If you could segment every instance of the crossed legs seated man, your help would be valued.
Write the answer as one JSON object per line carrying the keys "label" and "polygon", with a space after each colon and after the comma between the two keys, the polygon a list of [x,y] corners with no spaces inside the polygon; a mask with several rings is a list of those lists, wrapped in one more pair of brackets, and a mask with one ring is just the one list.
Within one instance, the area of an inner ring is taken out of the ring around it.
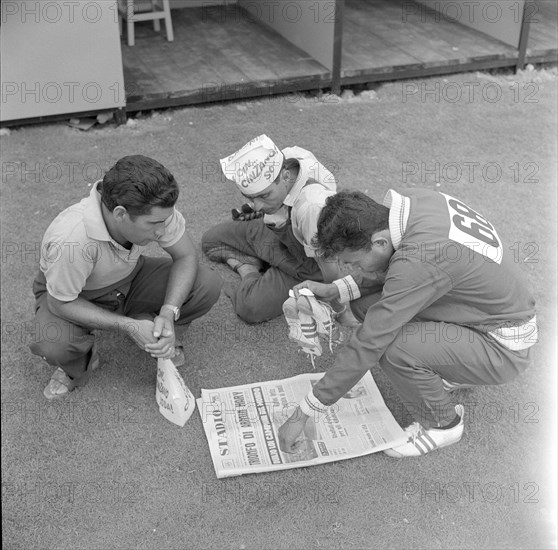
{"label": "crossed legs seated man", "polygon": [[[221,167],[226,177],[236,183],[243,196],[257,213],[261,213],[264,217],[234,216],[238,220],[216,225],[202,236],[202,249],[211,260],[225,263],[240,275],[241,283],[229,293],[237,316],[249,323],[257,323],[271,319],[282,314],[282,307],[292,287],[303,280],[332,281],[338,274],[337,263],[320,261],[311,242],[316,230],[318,216],[327,198],[336,192],[336,182],[331,172],[320,163],[312,153],[299,147],[289,147],[281,150],[264,134],[253,139],[238,151],[221,160]],[[338,307],[337,311],[346,317],[345,322],[350,325],[354,320],[349,310]]]}

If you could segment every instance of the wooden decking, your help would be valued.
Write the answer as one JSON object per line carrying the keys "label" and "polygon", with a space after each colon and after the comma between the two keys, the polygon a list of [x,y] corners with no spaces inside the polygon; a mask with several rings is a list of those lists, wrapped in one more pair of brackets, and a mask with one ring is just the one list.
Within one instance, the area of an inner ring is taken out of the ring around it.
{"label": "wooden decking", "polygon": [[343,32],[342,83],[360,82],[419,76],[467,70],[468,67],[482,68],[512,65],[517,57],[515,49],[470,28],[440,17],[423,7],[414,15],[404,16],[403,1],[394,0],[346,0],[346,6]]}
{"label": "wooden decking", "polygon": [[164,28],[157,34],[151,24],[136,24],[136,46],[130,47],[122,39],[122,49],[128,112],[142,109],[259,96],[327,86],[331,79],[330,72],[307,54],[267,27],[254,22],[235,5],[206,8],[192,8],[172,10],[175,42],[166,42]]}
{"label": "wooden decking", "polygon": [[[129,48],[123,36],[122,49],[128,112],[164,107],[261,96],[293,91],[326,88],[331,85],[332,73],[307,54],[267,27],[254,21],[234,5],[217,7],[173,10],[174,43],[166,41],[164,28],[157,34],[150,23],[136,24],[136,45]],[[402,17],[402,0],[345,0],[341,70],[341,84],[415,77],[516,65],[518,57],[516,49],[475,30],[434,16]],[[526,63],[557,61],[557,3],[553,0],[536,0],[537,9],[531,17]]]}
{"label": "wooden decking", "polygon": [[535,0],[534,7],[530,9],[528,13],[529,19],[529,37],[527,45],[526,60],[531,63],[556,62],[558,55],[558,3],[554,0]]}

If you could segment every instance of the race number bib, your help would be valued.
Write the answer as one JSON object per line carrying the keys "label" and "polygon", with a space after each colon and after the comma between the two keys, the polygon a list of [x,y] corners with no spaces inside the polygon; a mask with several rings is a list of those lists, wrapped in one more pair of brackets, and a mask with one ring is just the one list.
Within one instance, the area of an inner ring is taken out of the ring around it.
{"label": "race number bib", "polygon": [[483,217],[464,203],[444,193],[439,193],[446,199],[450,221],[449,238],[450,239],[470,249],[499,264],[501,263],[503,255],[503,250],[502,243],[494,227]]}

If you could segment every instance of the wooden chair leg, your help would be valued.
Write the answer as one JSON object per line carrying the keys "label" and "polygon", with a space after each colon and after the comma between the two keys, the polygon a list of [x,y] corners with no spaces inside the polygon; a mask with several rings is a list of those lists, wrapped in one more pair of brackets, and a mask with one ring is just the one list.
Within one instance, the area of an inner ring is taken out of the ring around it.
{"label": "wooden chair leg", "polygon": [[163,0],[163,4],[165,15],[165,24],[167,36],[167,40],[171,43],[174,39],[174,35],[173,30],[171,13],[169,0]]}
{"label": "wooden chair leg", "polygon": [[[155,31],[158,32],[160,31],[160,19],[154,19],[153,22],[153,26]],[[153,12],[157,11],[158,4],[157,0],[151,0],[152,10]]]}
{"label": "wooden chair leg", "polygon": [[135,41],[134,18],[134,0],[127,0],[127,30],[128,46],[135,46]]}
{"label": "wooden chair leg", "polygon": [[127,25],[127,29],[128,45],[130,46],[134,46],[135,44],[134,22],[128,20]]}

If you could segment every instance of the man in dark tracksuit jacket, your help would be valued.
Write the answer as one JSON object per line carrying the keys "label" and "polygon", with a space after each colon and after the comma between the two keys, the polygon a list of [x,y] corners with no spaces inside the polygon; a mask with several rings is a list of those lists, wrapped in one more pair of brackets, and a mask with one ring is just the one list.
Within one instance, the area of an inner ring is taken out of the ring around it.
{"label": "man in dark tracksuit jacket", "polygon": [[406,190],[404,195],[390,189],[382,206],[360,192],[343,192],[328,199],[318,222],[317,246],[326,257],[336,257],[339,262],[366,273],[387,270],[382,293],[361,297],[359,286],[350,275],[328,285],[307,281],[294,288],[308,288],[323,298],[350,301],[354,314],[364,322],[337,357],[334,365],[315,386],[288,421],[280,429],[280,440],[284,452],[296,450],[298,434],[309,416],[323,413],[358,382],[368,369],[378,364],[388,376],[415,422],[407,430],[410,439],[404,445],[385,451],[390,456],[418,456],[460,440],[463,432],[463,406],[453,404],[450,392],[458,387],[506,383],[519,375],[529,364],[530,348],[537,340],[535,303],[510,250],[504,247],[496,230],[489,221],[461,201],[442,193],[425,190]]}

